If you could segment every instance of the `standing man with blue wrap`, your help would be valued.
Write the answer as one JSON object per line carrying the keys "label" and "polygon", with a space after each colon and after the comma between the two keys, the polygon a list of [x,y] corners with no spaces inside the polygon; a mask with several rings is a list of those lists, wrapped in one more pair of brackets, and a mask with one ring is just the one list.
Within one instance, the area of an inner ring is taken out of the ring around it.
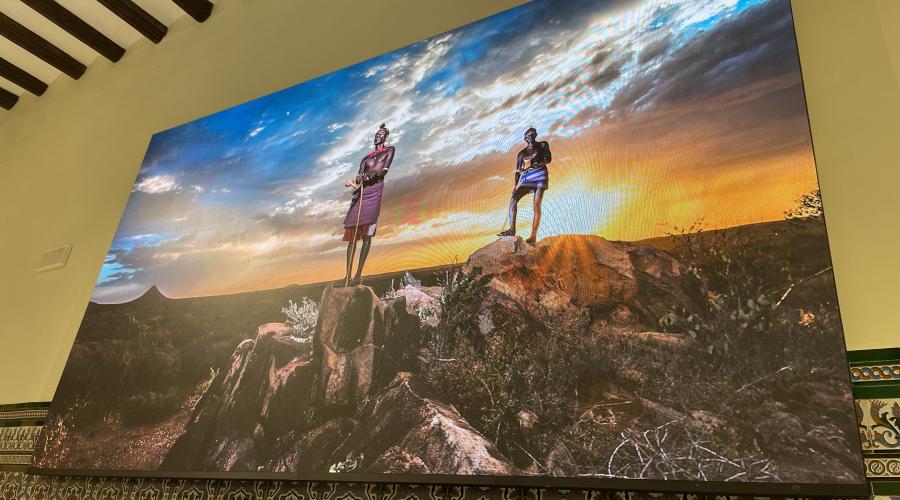
{"label": "standing man with blue wrap", "polygon": [[548,141],[536,141],[537,133],[536,128],[532,127],[525,132],[524,139],[527,146],[518,153],[515,174],[516,183],[510,200],[508,212],[509,228],[500,232],[497,236],[514,236],[516,231],[517,202],[529,192],[534,192],[533,205],[533,220],[531,234],[526,242],[532,244],[536,242],[541,216],[541,204],[544,191],[549,188],[549,175],[547,166],[552,159]]}

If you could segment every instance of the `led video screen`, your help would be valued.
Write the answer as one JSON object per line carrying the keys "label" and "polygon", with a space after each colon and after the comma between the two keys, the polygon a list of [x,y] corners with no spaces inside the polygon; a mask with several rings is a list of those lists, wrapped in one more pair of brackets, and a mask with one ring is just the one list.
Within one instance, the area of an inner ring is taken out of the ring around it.
{"label": "led video screen", "polygon": [[338,480],[740,492],[860,492],[864,478],[837,299],[811,141],[789,0],[537,0],[469,25],[154,135],[92,294],[38,444],[33,466],[40,473]]}

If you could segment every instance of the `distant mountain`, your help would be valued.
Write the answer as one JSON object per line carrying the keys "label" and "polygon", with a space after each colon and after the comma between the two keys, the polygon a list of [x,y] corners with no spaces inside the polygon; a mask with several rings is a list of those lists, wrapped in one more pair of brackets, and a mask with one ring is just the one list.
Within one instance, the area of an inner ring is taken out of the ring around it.
{"label": "distant mountain", "polygon": [[142,305],[163,304],[172,300],[160,291],[157,285],[153,285],[142,295],[133,301],[134,302]]}

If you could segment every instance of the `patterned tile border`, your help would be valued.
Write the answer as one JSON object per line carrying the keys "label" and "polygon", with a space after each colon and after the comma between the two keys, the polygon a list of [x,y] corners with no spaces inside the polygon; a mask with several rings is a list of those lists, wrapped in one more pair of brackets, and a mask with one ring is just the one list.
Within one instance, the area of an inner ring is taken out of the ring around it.
{"label": "patterned tile border", "polygon": [[900,364],[896,365],[890,365],[858,366],[851,367],[851,376],[854,383],[860,383],[890,380],[895,380],[900,381]]}
{"label": "patterned tile border", "polygon": [[888,457],[884,458],[865,458],[866,472],[868,477],[881,479],[885,478],[900,479],[900,457]]}
{"label": "patterned tile border", "polygon": [[52,500],[176,500],[247,500],[251,499],[272,500],[746,500],[794,500],[790,497],[754,497],[640,493],[615,491],[600,491],[495,487],[477,487],[426,485],[388,485],[341,483],[172,479],[109,478],[44,476],[35,476],[17,472],[0,472],[0,500],[24,500],[29,499]]}
{"label": "patterned tile border", "polygon": [[23,471],[30,465],[35,444],[48,410],[48,403],[29,403],[27,404],[5,405],[0,406],[0,470]]}
{"label": "patterned tile border", "polygon": [[4,423],[10,421],[14,422],[24,420],[28,420],[45,419],[47,415],[47,410],[18,410],[18,411],[6,413],[0,413],[2,419]]}
{"label": "patterned tile border", "polygon": [[37,438],[42,427],[40,426],[23,426],[13,427],[0,427],[0,453],[21,453],[32,454]]}

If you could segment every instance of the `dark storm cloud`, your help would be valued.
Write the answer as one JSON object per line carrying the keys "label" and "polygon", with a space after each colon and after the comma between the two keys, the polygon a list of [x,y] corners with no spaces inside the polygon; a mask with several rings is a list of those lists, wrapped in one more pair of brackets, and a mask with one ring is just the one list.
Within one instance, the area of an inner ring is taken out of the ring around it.
{"label": "dark storm cloud", "polygon": [[668,36],[650,43],[641,52],[638,59],[640,64],[644,64],[653,60],[665,54],[671,46],[672,42],[672,38]]}
{"label": "dark storm cloud", "polygon": [[[537,97],[552,96],[554,103],[558,103],[560,99],[565,98],[577,93],[581,90],[579,85],[574,85],[583,80],[584,75],[582,71],[572,71],[558,81],[548,80],[535,86],[527,92],[515,94],[509,97],[500,104],[491,108],[485,109],[478,113],[477,118],[483,118],[488,117],[501,110],[508,109],[523,102],[527,102]],[[601,88],[607,85],[621,75],[621,68],[629,56],[615,60],[597,74],[595,78],[587,80],[594,87]],[[598,67],[612,55],[612,49],[602,48],[591,60],[590,68]]]}
{"label": "dark storm cloud", "polygon": [[[551,71],[550,67],[529,67],[529,61],[548,47],[559,50],[574,42],[576,38],[559,35],[570,33],[578,33],[590,24],[591,16],[584,16],[585,12],[601,13],[611,11],[623,6],[636,4],[635,0],[573,0],[569,1],[542,1],[526,4],[518,9],[496,16],[490,30],[480,34],[479,43],[490,47],[477,63],[460,68],[468,85],[478,86],[500,74],[523,70],[527,72]],[[597,54],[595,64],[599,65],[609,53],[604,51]]]}
{"label": "dark storm cloud", "polygon": [[611,63],[597,73],[590,81],[591,85],[598,89],[602,89],[620,77],[622,73],[622,69],[628,57],[624,58],[621,58],[611,62]]}
{"label": "dark storm cloud", "polygon": [[612,50],[605,49],[597,52],[591,60],[591,67],[598,67],[608,60],[611,54],[612,54]]}
{"label": "dark storm cloud", "polygon": [[637,77],[615,97],[612,108],[617,109],[631,109],[648,106],[663,106],[702,100],[749,83],[797,71],[796,45],[793,32],[789,2],[772,1],[749,9],[741,15],[721,21],[707,33],[700,34],[676,51],[657,68]]}

